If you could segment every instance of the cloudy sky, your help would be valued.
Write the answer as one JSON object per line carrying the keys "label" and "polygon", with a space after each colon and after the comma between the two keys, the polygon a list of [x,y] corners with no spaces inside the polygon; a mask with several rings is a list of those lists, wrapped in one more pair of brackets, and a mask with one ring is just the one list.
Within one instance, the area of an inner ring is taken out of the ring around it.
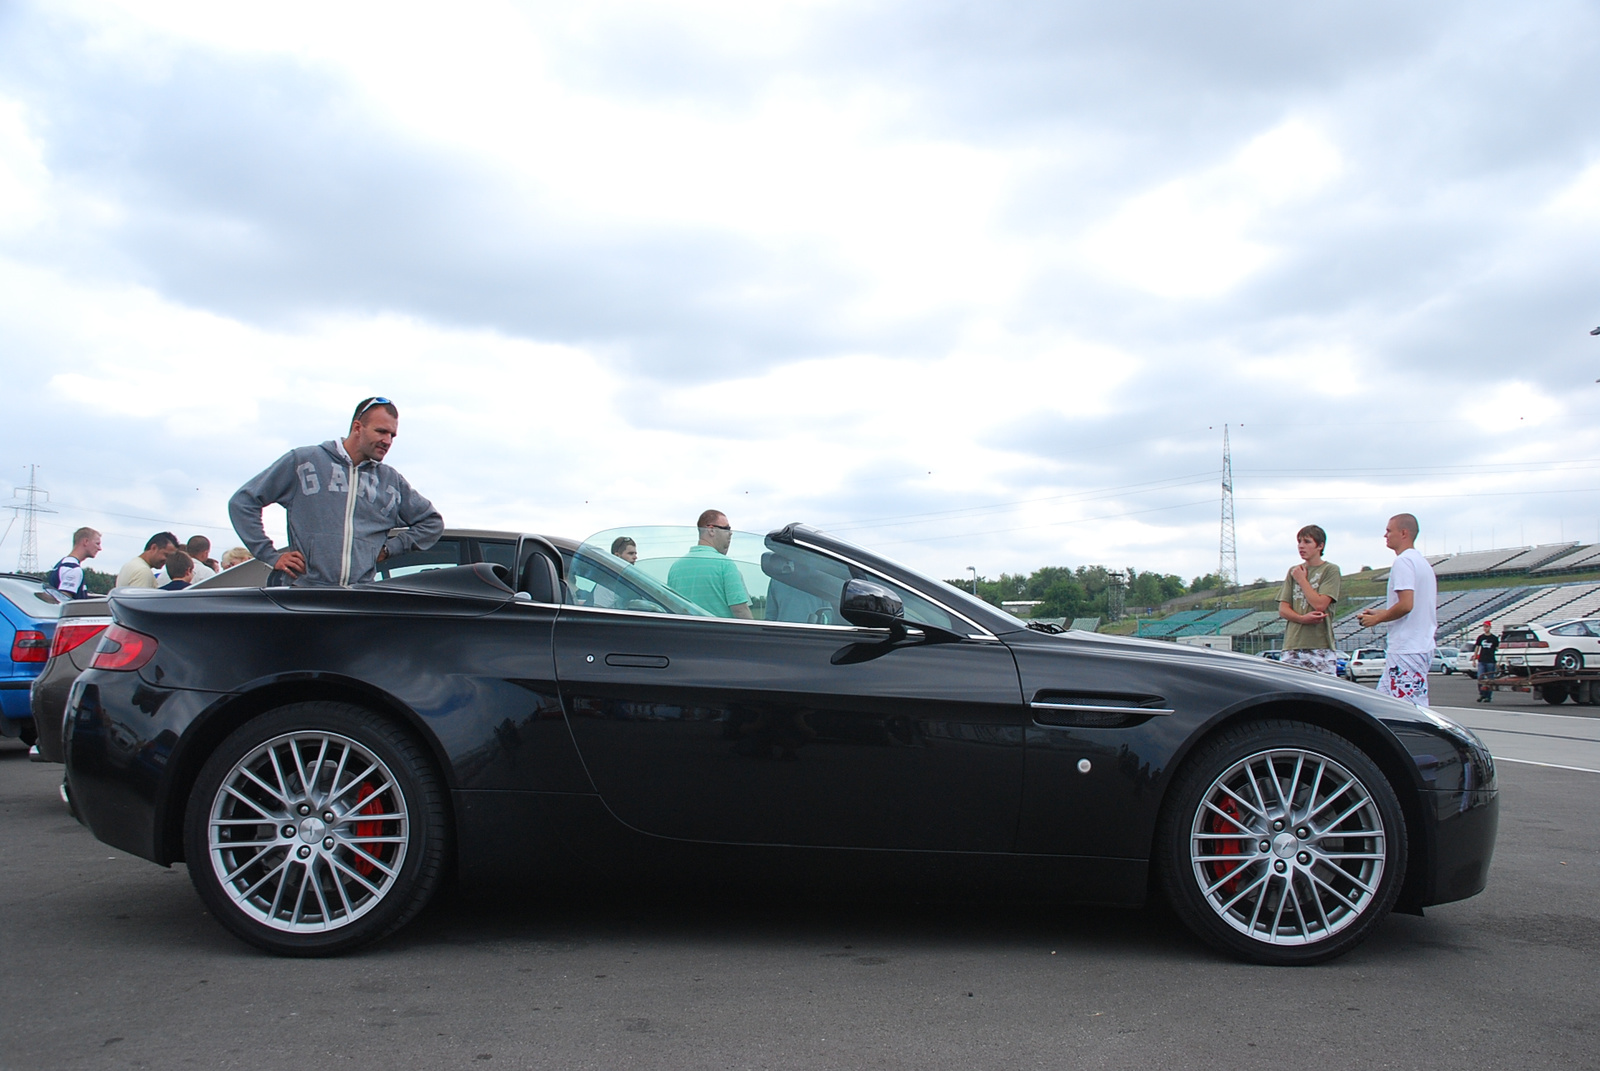
{"label": "cloudy sky", "polygon": [[[100,568],[114,569],[162,527],[228,544],[227,496],[288,447],[341,435],[355,401],[375,392],[396,399],[403,419],[391,460],[456,524],[580,535],[628,524],[688,523],[709,505],[756,532],[796,519],[818,524],[943,577],[1094,563],[1197,575],[1217,568],[1222,427],[1231,426],[1242,578],[1283,574],[1300,524],[1322,523],[1345,570],[1385,563],[1383,520],[1401,508],[1420,515],[1426,552],[1600,538],[1600,223],[1600,8],[1579,2],[1304,5],[1247,3],[670,2],[251,5],[0,1],[0,500],[37,472],[57,511],[39,523],[41,564],[55,561],[83,522],[107,533]],[[0,568],[15,567],[21,522],[0,541]]]}

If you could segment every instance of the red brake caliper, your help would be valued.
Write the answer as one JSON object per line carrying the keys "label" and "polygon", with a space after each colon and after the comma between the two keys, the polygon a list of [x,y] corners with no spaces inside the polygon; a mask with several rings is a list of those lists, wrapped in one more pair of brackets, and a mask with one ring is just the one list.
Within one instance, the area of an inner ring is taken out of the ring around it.
{"label": "red brake caliper", "polygon": [[[1214,814],[1212,818],[1212,833],[1226,833],[1242,828],[1242,823],[1238,823],[1239,813],[1237,806],[1231,798],[1223,797],[1218,808],[1233,821],[1228,821]],[[1228,839],[1215,842],[1216,846],[1213,855],[1243,855],[1243,841],[1236,839]],[[1213,864],[1213,878],[1220,878],[1230,873],[1236,875],[1243,869],[1244,863],[1223,862]],[[1233,896],[1240,879],[1235,875],[1221,886],[1222,893],[1227,896]]]}
{"label": "red brake caliper", "polygon": [[[382,821],[358,821],[354,823],[355,837],[359,840],[381,836]],[[358,814],[374,815],[383,813],[383,804],[376,795],[371,800],[358,810]],[[359,854],[355,854],[354,866],[363,877],[370,875],[375,868],[374,864]],[[363,783],[359,790],[357,799],[370,793],[372,789],[369,784]],[[363,850],[374,856],[381,857],[381,851],[363,846]]]}

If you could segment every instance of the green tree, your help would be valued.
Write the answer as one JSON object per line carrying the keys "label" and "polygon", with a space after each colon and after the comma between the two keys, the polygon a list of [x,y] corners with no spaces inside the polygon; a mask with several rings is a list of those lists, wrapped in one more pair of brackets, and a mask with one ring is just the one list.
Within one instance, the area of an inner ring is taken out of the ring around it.
{"label": "green tree", "polygon": [[1082,584],[1075,577],[1066,577],[1058,580],[1044,592],[1041,604],[1035,611],[1035,615],[1041,617],[1060,617],[1069,619],[1084,615],[1089,606],[1090,601]]}

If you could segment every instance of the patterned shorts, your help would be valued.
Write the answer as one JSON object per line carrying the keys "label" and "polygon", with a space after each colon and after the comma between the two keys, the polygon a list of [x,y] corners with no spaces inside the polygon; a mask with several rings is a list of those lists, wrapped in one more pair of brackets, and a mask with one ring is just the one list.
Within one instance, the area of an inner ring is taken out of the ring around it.
{"label": "patterned shorts", "polygon": [[1377,691],[1425,708],[1429,706],[1428,675],[1432,659],[1429,653],[1391,653],[1386,656],[1385,669],[1377,684]]}
{"label": "patterned shorts", "polygon": [[1282,652],[1281,664],[1292,666],[1337,677],[1338,668],[1337,652],[1331,649],[1287,649]]}

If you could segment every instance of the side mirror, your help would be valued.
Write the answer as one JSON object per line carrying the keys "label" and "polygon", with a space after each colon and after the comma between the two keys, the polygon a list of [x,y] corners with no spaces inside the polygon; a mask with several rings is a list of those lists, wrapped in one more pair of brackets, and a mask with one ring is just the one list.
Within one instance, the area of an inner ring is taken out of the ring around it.
{"label": "side mirror", "polygon": [[904,609],[902,601],[894,591],[880,584],[860,579],[851,579],[844,584],[840,604],[840,613],[845,620],[860,627],[888,629],[897,634],[905,632]]}

